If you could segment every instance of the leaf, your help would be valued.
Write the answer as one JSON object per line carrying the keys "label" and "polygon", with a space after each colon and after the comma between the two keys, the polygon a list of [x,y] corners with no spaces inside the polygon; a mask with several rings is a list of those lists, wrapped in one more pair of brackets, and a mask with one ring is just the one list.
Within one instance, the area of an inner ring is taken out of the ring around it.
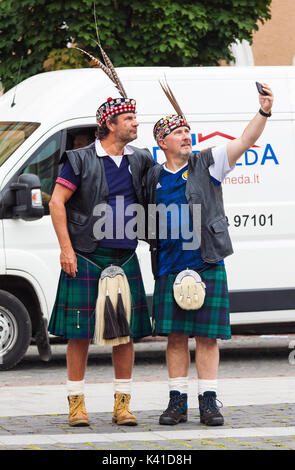
{"label": "leaf", "polygon": [[[93,16],[93,1],[96,1],[97,24],[102,45],[116,67],[121,66],[183,66],[216,65],[220,59],[231,60],[231,55],[228,46],[237,39],[251,40],[253,32],[257,27],[257,22],[267,21],[270,17],[271,0],[212,0],[205,2],[190,0],[73,0],[66,2],[59,0],[1,0],[0,5],[0,77],[6,90],[14,86],[21,57],[27,57],[23,62],[21,79],[46,70],[56,70],[64,68],[77,68],[93,66],[86,59],[68,49],[66,45],[74,37],[77,44],[97,58],[101,58],[97,45],[95,27]],[[29,49],[32,53],[27,55]],[[15,55],[10,55],[13,50]]]}

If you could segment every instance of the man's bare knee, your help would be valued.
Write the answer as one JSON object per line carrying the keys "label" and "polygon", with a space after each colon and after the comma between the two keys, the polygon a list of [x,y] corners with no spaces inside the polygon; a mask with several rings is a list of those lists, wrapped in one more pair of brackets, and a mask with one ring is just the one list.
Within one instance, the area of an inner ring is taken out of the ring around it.
{"label": "man's bare knee", "polygon": [[216,338],[200,337],[195,337],[195,338],[197,345],[203,346],[206,347],[215,347],[217,343],[217,339]]}
{"label": "man's bare knee", "polygon": [[168,346],[171,347],[169,346],[176,348],[183,347],[187,347],[188,341],[188,335],[178,334],[169,334],[168,337]]}
{"label": "man's bare knee", "polygon": [[67,348],[70,349],[87,349],[89,346],[91,340],[89,339],[69,339],[67,344]]}

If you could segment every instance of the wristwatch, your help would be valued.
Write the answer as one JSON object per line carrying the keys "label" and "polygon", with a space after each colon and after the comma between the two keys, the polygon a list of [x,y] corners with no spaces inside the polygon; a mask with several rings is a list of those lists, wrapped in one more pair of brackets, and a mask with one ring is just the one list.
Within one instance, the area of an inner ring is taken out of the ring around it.
{"label": "wristwatch", "polygon": [[271,111],[269,113],[265,113],[260,107],[259,112],[260,114],[265,117],[271,117],[272,114]]}

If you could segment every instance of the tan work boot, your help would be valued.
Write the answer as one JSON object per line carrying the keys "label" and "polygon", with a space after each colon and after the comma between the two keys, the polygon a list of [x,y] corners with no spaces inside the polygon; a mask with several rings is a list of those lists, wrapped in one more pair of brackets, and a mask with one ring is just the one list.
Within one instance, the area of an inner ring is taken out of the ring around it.
{"label": "tan work boot", "polygon": [[69,422],[70,426],[88,426],[90,425],[85,406],[84,395],[82,394],[80,395],[70,395],[68,396],[69,408]]}
{"label": "tan work boot", "polygon": [[129,408],[129,403],[131,396],[128,394],[115,394],[114,397],[115,399],[113,416],[112,421],[113,423],[117,423],[119,425],[131,425],[129,426],[137,425],[136,417],[132,414]]}

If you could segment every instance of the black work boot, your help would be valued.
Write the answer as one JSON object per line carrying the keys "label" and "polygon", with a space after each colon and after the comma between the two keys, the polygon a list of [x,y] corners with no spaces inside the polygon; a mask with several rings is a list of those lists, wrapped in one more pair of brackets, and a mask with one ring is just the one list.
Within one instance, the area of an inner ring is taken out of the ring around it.
{"label": "black work boot", "polygon": [[[219,410],[222,406],[222,404],[216,397],[216,393],[212,391],[207,391],[202,395],[197,396],[199,400],[200,420],[201,423],[210,426],[218,426],[224,424],[224,420],[222,415]],[[221,406],[216,405],[217,400],[221,405]]]}
{"label": "black work boot", "polygon": [[166,425],[175,425],[181,422],[187,422],[187,394],[185,393],[182,394],[178,391],[174,390],[170,392],[170,400],[167,408],[162,414],[159,419],[159,424]]}

